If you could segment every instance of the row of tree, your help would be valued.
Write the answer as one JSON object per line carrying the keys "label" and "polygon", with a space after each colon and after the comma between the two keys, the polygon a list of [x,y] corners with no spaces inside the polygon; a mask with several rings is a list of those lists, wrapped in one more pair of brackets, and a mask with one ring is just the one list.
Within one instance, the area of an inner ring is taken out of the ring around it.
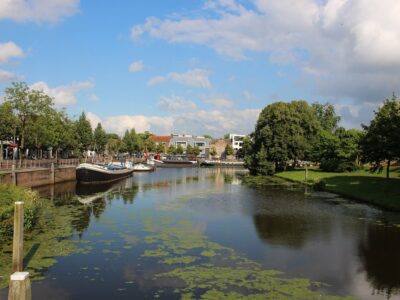
{"label": "row of tree", "polygon": [[336,113],[333,105],[316,103],[309,105],[306,101],[278,102],[269,105],[262,110],[255,127],[255,131],[244,142],[245,163],[252,173],[259,174],[270,174],[285,169],[290,164],[295,166],[298,161],[314,162],[320,164],[320,168],[326,171],[350,171],[356,169],[363,163],[371,163],[379,169],[383,168],[381,162],[386,161],[388,178],[391,162],[400,159],[400,102],[394,94],[392,99],[384,101],[383,105],[375,113],[375,117],[371,122],[369,126],[363,125],[363,130],[339,128],[340,117]]}
{"label": "row of tree", "polygon": [[53,103],[53,99],[41,91],[33,90],[28,87],[26,83],[19,82],[6,89],[3,103],[0,104],[0,141],[15,141],[22,155],[29,149],[34,152],[40,149],[45,149],[52,148],[56,156],[62,151],[66,154],[73,153],[79,156],[87,150],[93,150],[99,153],[103,153],[107,150],[109,154],[114,155],[120,152],[128,152],[131,154],[142,152],[146,144],[150,151],[161,150],[156,148],[155,144],[150,139],[151,134],[148,132],[137,134],[134,129],[126,131],[122,139],[116,133],[107,133],[102,127],[101,123],[98,123],[94,131],[84,112],[79,116],[78,120],[73,120],[69,118],[65,110],[58,110]]}

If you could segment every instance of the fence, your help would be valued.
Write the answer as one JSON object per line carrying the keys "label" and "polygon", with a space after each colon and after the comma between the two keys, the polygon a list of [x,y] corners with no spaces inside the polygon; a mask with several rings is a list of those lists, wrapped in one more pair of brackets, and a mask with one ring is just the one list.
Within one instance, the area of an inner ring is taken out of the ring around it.
{"label": "fence", "polygon": [[79,164],[79,159],[46,159],[36,160],[25,159],[21,160],[6,160],[0,161],[0,170],[11,170],[13,165],[15,165],[15,169],[25,169],[46,168],[50,168],[52,163],[54,163],[56,167],[57,166],[75,166]]}

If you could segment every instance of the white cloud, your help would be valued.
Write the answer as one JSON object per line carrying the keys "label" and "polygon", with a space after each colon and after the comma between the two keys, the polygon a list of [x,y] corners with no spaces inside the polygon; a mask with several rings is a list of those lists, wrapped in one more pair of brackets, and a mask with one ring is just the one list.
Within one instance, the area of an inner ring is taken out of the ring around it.
{"label": "white cloud", "polygon": [[129,71],[132,72],[139,72],[143,70],[144,66],[143,62],[141,61],[136,61],[132,63],[131,64],[129,67]]}
{"label": "white cloud", "polygon": [[[12,58],[22,57],[24,54],[23,50],[14,43],[12,42],[9,42],[5,43],[0,43],[0,64],[4,64],[9,62],[8,61]],[[0,9],[1,11],[1,7]]]}
{"label": "white cloud", "polygon": [[98,102],[99,101],[99,97],[95,94],[91,94],[88,99],[93,102]]}
{"label": "white cloud", "polygon": [[7,0],[0,0],[0,19],[8,19],[19,22],[25,22],[29,21],[40,22],[47,22],[54,23],[66,17],[73,15],[79,11],[79,7],[80,1],[78,0]]}
{"label": "white cloud", "polygon": [[138,132],[149,131],[156,134],[186,133],[197,134],[201,134],[208,133],[214,136],[221,136],[228,132],[234,132],[248,134],[254,130],[254,125],[261,110],[255,109],[235,110],[234,109],[221,111],[217,110],[207,111],[204,110],[186,113],[173,116],[162,117],[156,116],[130,115],[111,116],[102,119],[92,113],[87,113],[88,118],[94,127],[99,121],[107,131],[122,134],[128,129],[134,128]]}
{"label": "white cloud", "polygon": [[213,105],[213,107],[218,108],[230,108],[233,106],[233,102],[230,100],[226,98],[222,97],[214,97],[212,98],[208,98],[204,100],[205,103]]}
{"label": "white cloud", "polygon": [[202,88],[210,88],[211,84],[208,77],[208,72],[204,70],[200,69],[193,69],[184,73],[180,73],[172,72],[165,76],[157,76],[152,78],[148,81],[148,85],[152,86],[157,85],[164,82],[174,82],[188,86]]}
{"label": "white cloud", "polygon": [[75,82],[69,85],[66,85],[53,88],[49,87],[46,82],[40,81],[35,83],[30,86],[31,89],[40,90],[54,99],[54,103],[59,106],[67,106],[75,104],[77,101],[77,95],[82,91],[91,89],[94,87],[94,83],[88,79],[87,81]]}
{"label": "white cloud", "polygon": [[243,96],[244,96],[246,100],[250,101],[251,100],[255,100],[257,98],[254,94],[247,90],[244,90],[243,92]]}
{"label": "white cloud", "polygon": [[214,0],[206,3],[204,12],[164,19],[148,18],[144,24],[133,26],[131,33],[132,39],[136,40],[145,35],[173,43],[185,43],[201,45],[212,48],[218,53],[237,60],[246,59],[251,52],[261,52],[267,54],[271,63],[282,64],[293,64],[303,72],[301,81],[314,87],[319,95],[335,98],[350,98],[357,102],[380,101],[395,91],[399,91],[400,73],[400,2],[396,0],[274,0],[250,0],[246,9],[233,0]]}
{"label": "white cloud", "polygon": [[178,112],[192,110],[196,109],[197,107],[195,103],[187,100],[182,97],[173,95],[168,97],[163,96],[158,103],[159,108],[166,111],[173,112]]}
{"label": "white cloud", "polygon": [[2,70],[0,68],[0,82],[8,82],[16,80],[20,80],[21,78],[22,77],[14,73],[8,71]]}

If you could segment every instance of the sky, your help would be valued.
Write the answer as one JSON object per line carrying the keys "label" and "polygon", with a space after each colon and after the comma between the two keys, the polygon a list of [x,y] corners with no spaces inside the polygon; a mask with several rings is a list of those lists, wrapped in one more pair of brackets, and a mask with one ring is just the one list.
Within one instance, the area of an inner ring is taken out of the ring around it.
{"label": "sky", "polygon": [[175,0],[119,1],[93,0],[0,0],[0,94],[15,81],[25,81],[31,88],[41,90],[53,97],[57,107],[66,109],[72,118],[76,118],[84,111],[94,127],[99,121],[110,132],[123,133],[126,129],[135,128],[137,132],[150,131],[156,134],[184,133],[189,134],[209,134],[218,138],[226,133],[249,134],[253,129],[260,112],[265,106],[276,101],[305,100],[309,102],[332,103],[342,118],[341,125],[347,128],[360,128],[361,123],[367,124],[383,100],[400,91],[400,0],[390,0]]}

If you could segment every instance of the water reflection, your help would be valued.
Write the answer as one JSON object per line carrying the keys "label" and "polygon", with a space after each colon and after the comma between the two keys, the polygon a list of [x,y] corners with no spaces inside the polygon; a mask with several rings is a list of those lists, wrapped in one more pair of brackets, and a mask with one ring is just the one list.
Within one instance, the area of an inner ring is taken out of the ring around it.
{"label": "water reflection", "polygon": [[358,251],[360,259],[367,274],[367,279],[372,285],[376,293],[384,295],[389,299],[393,295],[400,295],[400,257],[399,253],[400,245],[400,229],[392,226],[387,226],[372,224],[367,224],[365,235],[360,242]]}
{"label": "water reflection", "polygon": [[[166,270],[171,266],[160,263],[163,258],[157,258],[154,263],[141,257],[146,249],[156,250],[160,245],[156,243],[152,246],[146,238],[147,234],[142,232],[143,224],[151,225],[150,216],[164,227],[163,220],[176,218],[178,213],[193,222],[193,227],[209,241],[233,249],[242,256],[261,263],[267,269],[275,269],[283,271],[287,277],[303,277],[329,284],[320,288],[324,294],[354,295],[364,299],[399,299],[400,281],[400,241],[399,214],[391,214],[384,227],[380,222],[386,218],[382,211],[329,194],[309,191],[293,186],[280,186],[275,183],[263,188],[255,189],[240,185],[241,179],[236,170],[222,169],[162,169],[150,174],[136,174],[131,178],[110,184],[92,185],[78,185],[73,182],[38,188],[39,193],[50,200],[46,202],[49,206],[43,220],[48,220],[28,243],[26,262],[31,269],[47,277],[42,283],[34,285],[39,296],[53,295],[53,291],[64,291],[64,298],[79,300],[83,292],[98,299],[152,298],[158,289],[165,290],[161,298],[174,299],[180,295],[173,294],[173,288],[182,287],[183,282],[170,278],[153,279],[156,273]],[[10,251],[0,246],[0,270],[4,271],[3,264],[9,264]],[[74,241],[93,248],[89,254],[79,255]],[[66,258],[55,264],[60,255]],[[199,256],[196,251],[185,255]],[[100,285],[96,276],[103,278]],[[190,233],[187,238],[193,238],[194,234]],[[90,268],[83,272],[81,267]],[[74,289],[78,283],[81,289]],[[0,291],[0,299],[5,292]]]}

